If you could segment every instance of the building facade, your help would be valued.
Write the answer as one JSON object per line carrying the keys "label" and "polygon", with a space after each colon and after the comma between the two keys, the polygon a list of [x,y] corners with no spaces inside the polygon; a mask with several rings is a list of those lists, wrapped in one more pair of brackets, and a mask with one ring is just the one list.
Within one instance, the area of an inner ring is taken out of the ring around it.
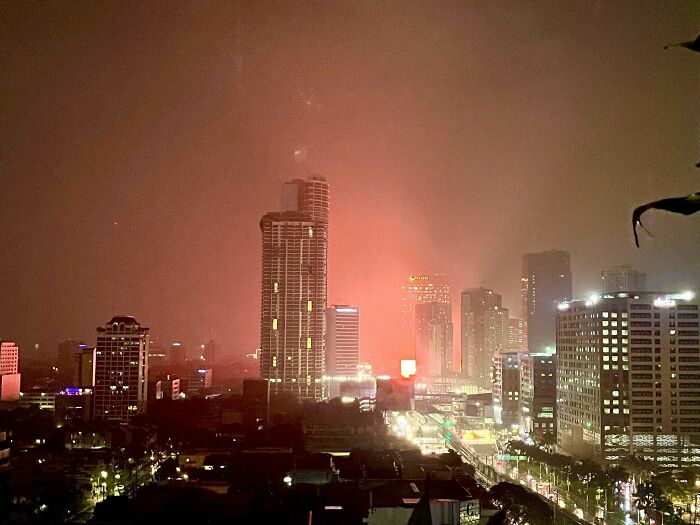
{"label": "building facade", "polygon": [[557,406],[556,387],[557,369],[555,348],[548,348],[544,352],[536,353],[522,354],[521,359],[521,422],[523,429],[533,435],[541,437],[545,435],[556,437],[556,428]]}
{"label": "building facade", "polygon": [[355,376],[357,372],[357,366],[359,362],[360,340],[360,314],[358,306],[338,305],[332,305],[327,311],[326,374],[332,376]]}
{"label": "building facade", "polygon": [[451,375],[453,371],[453,329],[451,303],[437,302],[415,304],[416,365],[418,376],[443,377]]}
{"label": "building facade", "polygon": [[521,352],[525,351],[524,344],[523,323],[522,319],[514,318],[508,318],[508,336],[506,348],[509,351]]}
{"label": "building facade", "polygon": [[496,421],[500,421],[504,426],[518,425],[520,421],[520,392],[521,388],[520,369],[520,352],[495,352],[493,356],[493,380],[492,385],[494,414]]}
{"label": "building facade", "polygon": [[20,382],[21,376],[19,372],[19,349],[16,343],[9,341],[0,341],[0,401],[17,401],[20,396]]}
{"label": "building facade", "polygon": [[475,288],[462,291],[461,296],[461,366],[463,375],[479,386],[491,390],[492,359],[495,352],[501,352],[506,348],[508,329],[508,310],[501,307],[501,296],[486,288]]}
{"label": "building facade", "polygon": [[601,271],[602,289],[604,294],[607,293],[637,291],[639,292],[646,291],[646,274],[625,265],[621,265]]}
{"label": "building facade", "polygon": [[322,400],[324,395],[327,291],[327,260],[329,193],[327,182],[321,177],[313,176],[306,180],[296,180],[282,185],[282,211],[264,215],[260,223],[262,234],[262,280],[260,369],[262,378],[269,380],[271,396],[284,392],[293,394],[301,400]]}
{"label": "building facade", "polygon": [[570,269],[570,257],[567,252],[555,250],[538,253],[525,254],[523,258],[521,285],[525,344],[528,351],[534,353],[544,352],[546,348],[555,346],[555,332],[557,305],[561,303],[572,299],[572,277]]}
{"label": "building facade", "polygon": [[557,396],[559,403],[557,418],[557,444],[567,453],[590,457],[603,464],[616,464],[631,453],[667,469],[700,464],[700,351],[698,332],[698,303],[690,293],[668,294],[647,293],[616,293],[562,304],[557,318]]}
{"label": "building facade", "polygon": [[95,385],[93,390],[94,414],[95,419],[126,423],[135,415],[145,411],[147,398],[149,330],[138,323],[135,318],[128,316],[116,316],[103,326],[97,329],[97,342],[95,352]]}
{"label": "building facade", "polygon": [[400,332],[401,337],[400,344],[400,350],[403,357],[416,359],[417,355],[416,340],[416,304],[435,303],[451,304],[450,289],[443,274],[437,275],[414,275],[410,276],[407,283],[402,286],[401,291]]}

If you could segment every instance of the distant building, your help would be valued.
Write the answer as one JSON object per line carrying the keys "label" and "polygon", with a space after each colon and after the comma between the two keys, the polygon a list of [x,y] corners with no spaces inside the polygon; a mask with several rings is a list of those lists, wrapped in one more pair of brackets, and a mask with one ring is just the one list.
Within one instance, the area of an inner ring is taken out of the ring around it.
{"label": "distant building", "polygon": [[449,376],[453,370],[453,329],[451,304],[442,302],[416,303],[415,309],[416,364],[419,376],[428,377],[438,377]]}
{"label": "distant building", "polygon": [[449,285],[445,281],[445,275],[412,275],[401,289],[401,305],[400,316],[401,346],[400,351],[404,357],[416,359],[416,315],[415,308],[417,304],[434,303],[451,304]]}
{"label": "distant building", "polygon": [[[155,399],[158,400],[166,399],[171,400],[175,400],[179,399],[181,390],[180,387],[181,379],[166,373],[164,376],[156,380],[155,385]],[[196,380],[200,380],[198,376]]]}
{"label": "distant building", "polygon": [[500,352],[506,349],[508,338],[508,310],[501,307],[501,296],[486,288],[465,289],[461,295],[461,346],[462,374],[480,387],[490,390],[491,386],[492,358],[495,352]]}
{"label": "distant building", "polygon": [[149,375],[157,375],[165,372],[171,363],[169,358],[164,347],[152,341],[149,344],[149,353],[148,357]]}
{"label": "distant building", "polygon": [[145,411],[147,399],[147,376],[149,339],[148,328],[143,327],[131,316],[115,316],[105,326],[97,328],[97,342],[95,356],[94,417],[98,419],[119,422],[128,422],[135,415]]}
{"label": "distant building", "polygon": [[69,339],[60,343],[58,349],[58,356],[57,363],[59,380],[64,386],[72,383],[72,380],[75,376],[75,367],[76,355],[79,354],[82,349],[87,347],[86,343],[76,340]]}
{"label": "distant building", "polygon": [[636,291],[641,292],[647,290],[646,278],[646,274],[634,269],[629,266],[624,265],[622,266],[616,266],[602,271],[601,274],[603,293],[609,293],[629,291]]}
{"label": "distant building", "polygon": [[499,419],[499,411],[501,421],[503,425],[510,426],[519,423],[520,415],[520,354],[517,352],[495,352],[493,358],[493,403],[496,414],[496,418]]}
{"label": "distant building", "polygon": [[187,397],[203,396],[208,392],[212,384],[212,368],[196,368],[190,370],[186,378],[186,392]]}
{"label": "distant building", "polygon": [[267,424],[269,420],[269,407],[270,393],[269,382],[264,379],[244,379],[243,384],[243,418],[245,427],[250,430],[262,430]]}
{"label": "distant building", "polygon": [[690,292],[675,294],[640,292],[635,294],[621,293],[561,304],[557,319],[557,439],[559,447],[566,453],[591,458],[605,465],[619,465],[621,460],[633,454],[664,469],[672,469],[697,465],[700,461],[700,384],[699,305]]}
{"label": "distant building", "polygon": [[316,175],[304,180],[295,180],[284,184],[282,190],[282,211],[269,213],[263,216],[260,224],[262,235],[261,335],[260,370],[261,376],[270,381],[270,393],[274,395],[284,392],[293,394],[301,400],[320,400],[324,398],[323,376],[325,372],[327,286],[327,269],[329,190],[326,180]]}
{"label": "distant building", "polygon": [[20,396],[20,382],[21,376],[19,372],[19,350],[16,343],[8,341],[0,341],[0,401],[17,401]]}
{"label": "distant building", "polygon": [[549,435],[556,436],[557,399],[556,390],[556,349],[548,348],[543,352],[537,353],[523,354],[521,358],[521,420],[523,428],[532,435],[540,436]]}
{"label": "distant building", "polygon": [[512,351],[521,352],[526,351],[524,344],[523,323],[522,319],[512,318],[508,318],[508,335],[506,347],[507,351]]}
{"label": "distant building", "polygon": [[525,343],[528,351],[534,353],[544,352],[546,348],[555,346],[556,307],[560,303],[572,299],[572,277],[570,267],[570,256],[567,252],[555,250],[538,253],[524,254],[523,259],[521,285]]}
{"label": "distant building", "polygon": [[70,386],[85,388],[93,387],[95,383],[95,348],[89,348],[86,346],[82,346],[77,353],[73,354],[73,364],[71,372],[72,376]]}
{"label": "distant building", "polygon": [[170,364],[176,367],[180,367],[184,366],[187,360],[187,349],[185,345],[180,341],[174,341],[170,347]]}
{"label": "distant building", "polygon": [[92,419],[92,389],[88,388],[68,387],[53,396],[55,413],[54,418],[58,425],[62,425],[72,421],[86,421]]}
{"label": "distant building", "polygon": [[217,364],[220,357],[218,350],[218,346],[214,340],[209,340],[206,344],[202,345],[202,356],[207,365]]}
{"label": "distant building", "polygon": [[360,339],[360,315],[358,306],[334,305],[327,309],[327,331],[326,354],[326,374],[332,376],[353,376],[357,374],[357,366],[359,361]]}

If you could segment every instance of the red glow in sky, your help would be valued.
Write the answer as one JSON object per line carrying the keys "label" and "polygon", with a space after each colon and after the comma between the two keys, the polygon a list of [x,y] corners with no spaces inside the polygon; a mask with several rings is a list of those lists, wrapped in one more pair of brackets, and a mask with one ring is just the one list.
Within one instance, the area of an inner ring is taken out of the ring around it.
{"label": "red glow in sky", "polygon": [[648,272],[653,287],[684,287],[700,282],[698,219],[653,215],[646,222],[655,235],[638,251],[631,241],[630,214],[635,205],[660,197],[697,191],[697,58],[681,49],[662,51],[663,44],[696,36],[698,7],[691,3],[548,2],[531,4],[401,2],[294,2],[279,4],[240,1],[196,3],[6,3],[1,7],[3,76],[0,139],[0,338],[16,339],[26,348],[36,342],[49,349],[68,336],[92,339],[95,328],[116,313],[135,315],[161,344],[180,338],[192,346],[213,337],[232,358],[253,351],[259,343],[260,216],[278,207],[280,182],[290,178],[296,150],[331,186],[329,303],[359,304],[362,312],[362,351],[376,363],[398,370],[399,287],[410,273],[447,273],[457,308],[459,289],[483,285],[503,294],[505,305],[518,315],[521,254],[555,247],[571,252],[576,294],[595,288],[602,267],[626,262]]}

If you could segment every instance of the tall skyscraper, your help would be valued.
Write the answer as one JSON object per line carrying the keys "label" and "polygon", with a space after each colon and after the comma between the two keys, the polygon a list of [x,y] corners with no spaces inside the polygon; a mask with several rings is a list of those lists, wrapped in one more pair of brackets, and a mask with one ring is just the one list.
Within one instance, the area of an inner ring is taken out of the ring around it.
{"label": "tall skyscraper", "polygon": [[72,381],[74,373],[76,358],[80,353],[83,348],[87,348],[86,344],[77,340],[69,339],[60,343],[58,349],[57,363],[58,369],[58,378],[61,386],[65,386],[69,385],[73,386]]}
{"label": "tall skyscraper", "polygon": [[556,308],[558,304],[572,299],[572,277],[570,269],[570,257],[567,252],[554,250],[539,253],[525,254],[523,260],[521,286],[523,310],[524,334],[527,350],[534,353],[540,353],[555,347]]}
{"label": "tall skyscraper", "polygon": [[94,386],[95,382],[95,348],[88,348],[87,345],[83,345],[78,352],[73,357],[73,362],[71,374],[71,387],[89,388]]}
{"label": "tall skyscraper", "polygon": [[404,357],[416,358],[416,304],[436,303],[451,304],[449,285],[445,281],[445,275],[414,275],[409,277],[408,283],[402,286],[400,319],[401,341],[401,351]]}
{"label": "tall skyscraper", "polygon": [[97,328],[97,341],[95,355],[94,418],[118,422],[128,422],[135,415],[145,411],[147,398],[147,380],[149,339],[148,328],[143,327],[131,316],[115,316],[105,326]]}
{"label": "tall skyscraper", "polygon": [[462,370],[463,375],[481,387],[491,390],[492,358],[495,352],[500,352],[504,350],[507,344],[508,336],[508,310],[501,307],[501,296],[486,288],[476,288],[462,291],[461,298],[461,348]]}
{"label": "tall skyscraper", "polygon": [[614,465],[632,453],[662,468],[680,468],[700,463],[700,382],[699,305],[691,293],[666,294],[641,293],[622,293],[561,304],[557,320],[557,443],[566,453],[592,458],[603,464]]}
{"label": "tall skyscraper", "polygon": [[629,291],[646,291],[646,274],[636,270],[626,265],[621,266],[616,266],[602,271],[601,274],[603,293],[609,293]]}
{"label": "tall skyscraper", "polygon": [[325,350],[327,290],[327,262],[329,195],[328,183],[321,177],[313,176],[305,180],[295,180],[284,184],[282,190],[282,211],[268,213],[261,219],[262,242],[261,341],[260,364],[261,376],[270,381],[270,395],[288,392],[303,400],[321,400],[324,396]]}
{"label": "tall skyscraper", "polygon": [[19,349],[15,342],[7,341],[0,341],[0,401],[18,401],[20,394],[20,382],[21,376],[19,372]]}
{"label": "tall skyscraper", "polygon": [[416,364],[419,376],[438,377],[449,376],[453,371],[453,329],[451,303],[441,302],[428,302],[415,305]]}
{"label": "tall skyscraper", "polygon": [[358,306],[334,305],[327,309],[327,334],[326,355],[327,359],[326,374],[332,376],[355,376],[357,372],[357,366],[359,362],[360,328],[360,315]]}

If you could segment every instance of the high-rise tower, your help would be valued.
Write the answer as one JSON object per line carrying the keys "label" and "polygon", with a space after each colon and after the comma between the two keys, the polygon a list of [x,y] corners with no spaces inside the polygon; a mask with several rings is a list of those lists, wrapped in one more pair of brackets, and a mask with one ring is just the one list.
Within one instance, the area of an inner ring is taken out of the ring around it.
{"label": "high-rise tower", "polygon": [[453,328],[451,304],[442,302],[429,302],[415,305],[416,358],[419,376],[440,377],[451,375],[453,369]]}
{"label": "high-rise tower", "polygon": [[461,347],[462,369],[463,375],[471,379],[477,384],[485,388],[491,389],[492,356],[496,352],[501,352],[507,348],[508,338],[508,310],[501,307],[501,296],[486,288],[476,288],[463,291],[461,295]]}
{"label": "high-rise tower", "polygon": [[401,351],[404,357],[417,358],[416,340],[416,305],[421,304],[433,303],[450,304],[450,292],[449,285],[444,282],[444,275],[411,275],[408,283],[402,286],[400,319],[401,339]]}
{"label": "high-rise tower", "polygon": [[570,267],[570,256],[566,251],[551,250],[539,253],[525,254],[523,258],[521,285],[522,297],[525,347],[529,352],[538,353],[545,352],[547,348],[555,348],[555,336],[557,304],[572,299],[572,277]]}
{"label": "high-rise tower", "polygon": [[360,320],[359,308],[355,306],[339,305],[334,305],[327,309],[327,374],[333,376],[355,376],[357,372],[357,366],[359,362]]}
{"label": "high-rise tower", "polygon": [[132,316],[115,316],[105,326],[97,328],[97,341],[95,356],[94,418],[126,423],[135,415],[145,411],[147,398],[147,380],[149,339],[148,328],[142,327]]}
{"label": "high-rise tower", "polygon": [[282,190],[282,211],[268,213],[261,219],[262,244],[261,335],[260,368],[262,377],[269,380],[271,395],[288,392],[303,400],[322,400],[324,392],[325,350],[327,290],[327,260],[329,197],[328,185],[323,177],[313,176],[305,180],[295,180],[284,184]]}

